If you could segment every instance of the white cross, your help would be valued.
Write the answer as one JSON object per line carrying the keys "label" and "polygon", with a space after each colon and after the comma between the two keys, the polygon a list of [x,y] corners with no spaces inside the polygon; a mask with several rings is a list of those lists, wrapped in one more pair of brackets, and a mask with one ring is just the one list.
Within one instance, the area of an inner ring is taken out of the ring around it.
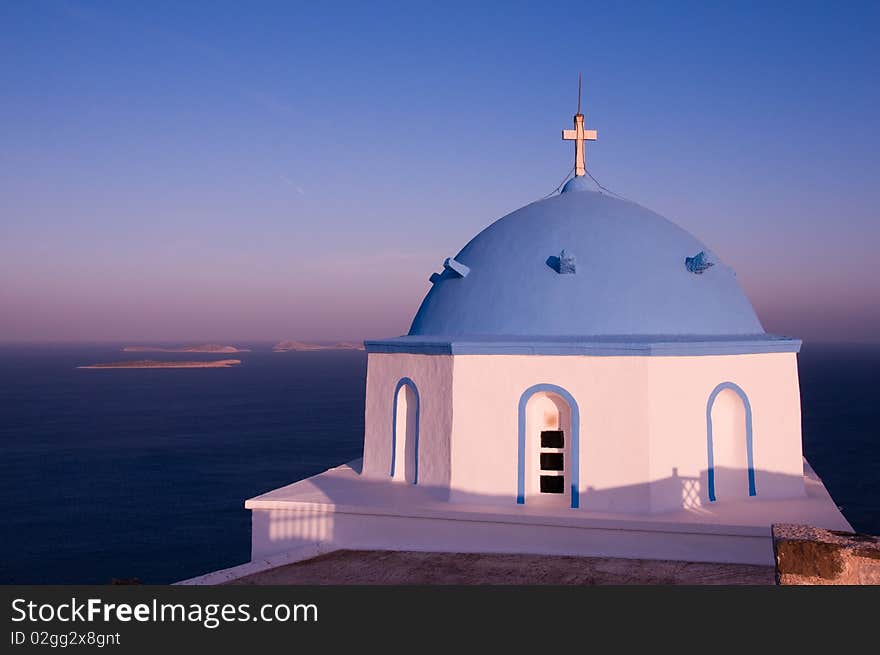
{"label": "white cross", "polygon": [[574,129],[562,131],[562,140],[575,140],[575,176],[581,176],[585,175],[585,141],[597,141],[597,130],[584,130],[584,115],[579,112],[574,117]]}

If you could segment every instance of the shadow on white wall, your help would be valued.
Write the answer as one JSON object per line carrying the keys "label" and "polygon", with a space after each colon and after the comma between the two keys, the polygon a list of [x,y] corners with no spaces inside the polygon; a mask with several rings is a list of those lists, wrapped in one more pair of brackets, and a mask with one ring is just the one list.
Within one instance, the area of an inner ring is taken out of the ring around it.
{"label": "shadow on white wall", "polygon": [[[259,511],[253,512],[253,537],[264,552],[278,552],[303,545],[322,542],[357,543],[364,540],[365,526],[355,516],[344,511],[344,506],[351,503],[355,486],[358,500],[367,504],[374,502],[386,505],[379,513],[389,522],[419,520],[397,515],[404,506],[417,509],[420,505],[436,510],[439,502],[449,498],[449,490],[444,488],[390,484],[386,481],[366,479],[358,475],[353,477],[347,489],[332,481],[316,477],[311,481],[326,497],[326,504],[335,506],[338,512],[307,508]],[[711,517],[729,504],[761,502],[762,498],[796,497],[804,494],[803,477],[763,470],[755,471],[757,497],[750,498],[747,481],[745,487],[730,487],[731,495],[718,497],[717,501],[710,501],[708,495],[709,470],[705,469],[697,476],[681,476],[675,467],[668,477],[636,484],[600,489],[588,486],[580,491],[581,508],[552,506],[555,513],[594,512],[593,516],[620,511],[617,507],[630,507],[634,497],[653,504],[654,511],[642,513],[648,515],[684,510]],[[512,488],[510,494],[503,496],[471,494],[464,501],[474,505],[524,507],[516,504],[516,490]],[[748,481],[742,469],[719,467],[714,471],[718,479]],[[398,547],[405,548],[407,542],[401,541]],[[395,492],[389,496],[389,485]],[[455,528],[450,523],[446,530]],[[401,535],[407,532],[401,527]]]}

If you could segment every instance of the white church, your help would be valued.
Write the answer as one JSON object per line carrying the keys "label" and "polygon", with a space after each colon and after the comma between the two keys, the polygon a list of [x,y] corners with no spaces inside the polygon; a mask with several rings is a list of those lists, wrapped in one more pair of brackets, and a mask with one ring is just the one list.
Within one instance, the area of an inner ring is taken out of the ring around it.
{"label": "white church", "polygon": [[563,138],[575,144],[574,175],[558,193],[499,218],[443,263],[405,336],[366,342],[368,361],[363,458],[246,501],[252,513],[252,561],[301,558],[336,548],[548,554],[772,564],[771,524],[798,523],[843,530],[852,530],[803,456],[797,357],[800,340],[766,333],[732,271],[706,245],[665,218],[600,187],[585,170],[585,142],[597,140],[579,110]]}

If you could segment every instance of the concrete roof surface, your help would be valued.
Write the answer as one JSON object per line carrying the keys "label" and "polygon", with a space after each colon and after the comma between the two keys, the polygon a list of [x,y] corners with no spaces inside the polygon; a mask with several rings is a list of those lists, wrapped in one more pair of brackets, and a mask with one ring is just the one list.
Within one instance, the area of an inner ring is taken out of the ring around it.
{"label": "concrete roof surface", "polygon": [[774,568],[770,566],[610,558],[598,558],[513,554],[437,553],[402,551],[372,551],[338,550],[310,559],[252,574],[226,583],[236,585],[502,585],[730,585],[742,584],[774,585]]}

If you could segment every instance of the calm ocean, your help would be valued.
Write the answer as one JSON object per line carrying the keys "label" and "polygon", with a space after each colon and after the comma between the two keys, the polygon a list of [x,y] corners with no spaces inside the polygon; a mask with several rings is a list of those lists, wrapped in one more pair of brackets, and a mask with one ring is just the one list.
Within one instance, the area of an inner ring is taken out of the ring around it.
{"label": "calm ocean", "polygon": [[[245,499],[361,456],[366,356],[361,352],[271,353],[268,344],[254,344],[255,352],[233,355],[244,362],[234,369],[154,370],[76,370],[76,365],[138,358],[217,359],[212,355],[123,354],[117,346],[0,346],[0,490],[6,513],[0,532],[0,583],[107,583],[113,578],[136,577],[146,583],[167,583],[249,560],[249,512],[242,507]],[[876,426],[880,425],[880,346],[806,346],[800,357],[805,453],[856,530],[880,534],[880,441]]]}

